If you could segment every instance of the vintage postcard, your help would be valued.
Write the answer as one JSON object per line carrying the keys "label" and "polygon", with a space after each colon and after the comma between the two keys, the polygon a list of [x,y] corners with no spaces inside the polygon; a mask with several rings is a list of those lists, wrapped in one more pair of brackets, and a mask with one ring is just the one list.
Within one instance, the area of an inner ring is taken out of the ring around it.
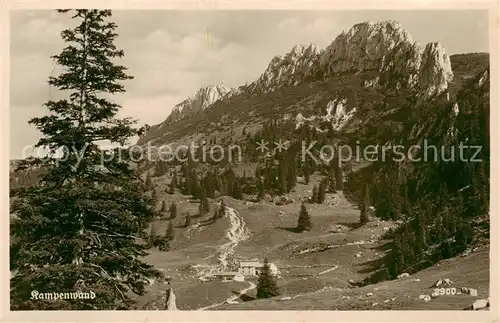
{"label": "vintage postcard", "polygon": [[11,2],[2,6],[2,239],[2,321],[9,321],[315,321],[498,321],[498,219],[490,218],[496,206],[494,191],[495,122],[498,108],[498,2],[377,3],[317,2],[147,2],[141,3]]}

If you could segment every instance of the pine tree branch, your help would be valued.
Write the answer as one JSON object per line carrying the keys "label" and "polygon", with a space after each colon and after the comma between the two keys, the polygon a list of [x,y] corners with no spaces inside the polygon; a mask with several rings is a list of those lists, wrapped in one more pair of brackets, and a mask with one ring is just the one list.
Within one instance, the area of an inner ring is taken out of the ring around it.
{"label": "pine tree branch", "polygon": [[[101,270],[106,276],[108,278],[111,280],[116,281],[121,281],[117,278],[113,277],[101,266],[91,263],[88,264],[94,267],[101,269]],[[120,294],[123,301],[125,302],[126,300],[125,296],[123,294],[116,284],[113,284],[113,285],[115,288]]]}
{"label": "pine tree branch", "polygon": [[[108,233],[99,233],[99,234],[112,237],[123,237],[128,238],[139,239],[141,238],[131,235],[125,235],[116,233],[112,234]],[[102,229],[106,231],[106,232],[110,232],[110,230],[102,226],[94,224],[90,225],[93,227]]]}

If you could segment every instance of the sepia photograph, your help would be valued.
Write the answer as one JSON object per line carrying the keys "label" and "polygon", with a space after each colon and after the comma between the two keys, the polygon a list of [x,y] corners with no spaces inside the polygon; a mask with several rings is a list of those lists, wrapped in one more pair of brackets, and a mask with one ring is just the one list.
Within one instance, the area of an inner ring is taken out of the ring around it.
{"label": "sepia photograph", "polygon": [[286,10],[78,9],[29,9],[9,10],[9,82],[2,90],[9,95],[8,116],[8,179],[4,223],[8,228],[8,267],[4,288],[9,290],[10,311],[458,311],[490,311],[490,74],[490,16],[489,9],[465,10]]}

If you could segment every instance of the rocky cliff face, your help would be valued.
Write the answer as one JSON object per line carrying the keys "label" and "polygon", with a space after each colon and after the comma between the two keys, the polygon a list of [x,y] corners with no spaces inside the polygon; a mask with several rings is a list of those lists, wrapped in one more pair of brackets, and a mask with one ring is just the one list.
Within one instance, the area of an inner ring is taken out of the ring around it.
{"label": "rocky cliff face", "polygon": [[447,89],[449,81],[453,80],[454,76],[451,67],[449,56],[445,54],[445,50],[443,49],[442,45],[436,42],[433,42],[426,45],[422,55],[422,63],[419,72],[419,85],[424,97],[430,97],[442,93]]}
{"label": "rocky cliff face", "polygon": [[200,88],[192,97],[188,98],[175,106],[170,114],[164,123],[171,123],[203,111],[210,106],[215,102],[237,91],[222,84],[219,85],[211,85]]}
{"label": "rocky cliff face", "polygon": [[308,77],[313,70],[313,66],[318,62],[319,55],[315,46],[311,44],[307,47],[300,45],[294,46],[291,51],[283,56],[276,56],[272,59],[264,73],[254,82],[250,85],[249,89],[255,91],[255,90],[265,92],[271,91],[281,86],[293,86],[302,83],[306,77]]}
{"label": "rocky cliff face", "polygon": [[321,78],[348,72],[377,71],[383,76],[368,82],[371,87],[378,85],[398,89],[405,87],[421,91],[422,96],[426,98],[443,93],[448,88],[448,82],[453,79],[450,61],[443,48],[439,43],[430,43],[424,49],[417,43],[412,40],[411,35],[396,22],[392,21],[379,22],[381,23],[366,22],[355,25],[348,31],[340,34],[330,45],[319,53],[312,44],[308,47],[296,46],[286,56],[276,56],[259,79],[252,84],[250,88],[269,91],[281,86],[288,86],[297,85],[306,81],[311,78]]}
{"label": "rocky cliff face", "polygon": [[405,64],[410,66],[399,66],[400,69],[411,67],[419,64],[418,60],[420,56],[416,52],[416,48],[409,33],[400,27],[398,23],[390,21],[375,24],[371,22],[360,23],[354,26],[347,32],[341,33],[325,50],[320,59],[320,66],[324,71],[328,75],[352,71],[375,70],[384,71],[390,68],[392,64],[402,65],[402,58],[409,59]]}

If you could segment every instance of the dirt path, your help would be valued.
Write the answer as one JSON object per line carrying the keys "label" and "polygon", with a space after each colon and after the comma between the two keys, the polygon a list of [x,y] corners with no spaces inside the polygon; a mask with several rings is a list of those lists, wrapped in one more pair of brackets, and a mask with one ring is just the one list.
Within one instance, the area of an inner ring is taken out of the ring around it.
{"label": "dirt path", "polygon": [[235,301],[245,294],[249,291],[255,289],[256,287],[255,283],[249,282],[248,281],[249,285],[247,288],[240,290],[239,294],[231,297],[220,303],[214,304],[202,308],[196,309],[201,311],[205,310],[215,308],[224,304],[229,303],[229,304]]}
{"label": "dirt path", "polygon": [[317,276],[319,276],[332,271],[336,270],[336,269],[340,267],[336,265],[331,268],[323,271],[317,274]]}

